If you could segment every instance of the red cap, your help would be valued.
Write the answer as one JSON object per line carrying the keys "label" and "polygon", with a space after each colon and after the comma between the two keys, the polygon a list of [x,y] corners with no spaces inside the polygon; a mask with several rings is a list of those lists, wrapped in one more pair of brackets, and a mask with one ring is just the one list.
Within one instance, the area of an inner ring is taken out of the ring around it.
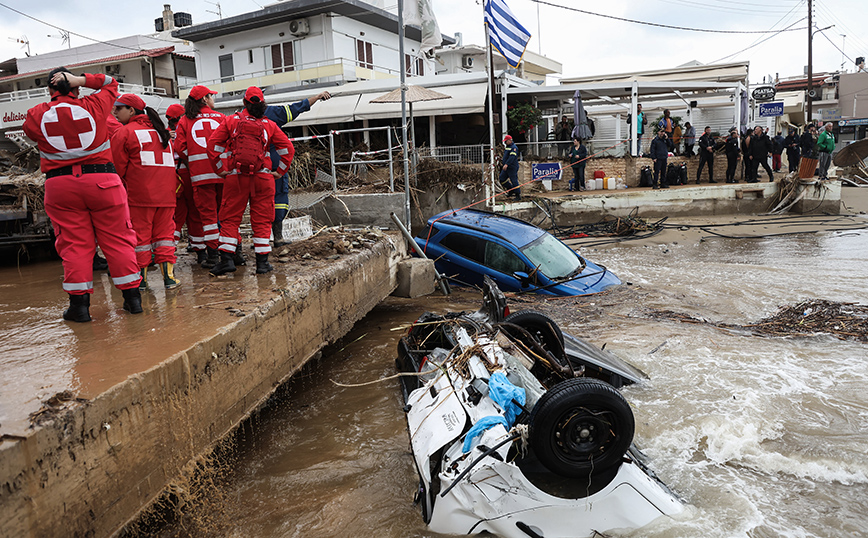
{"label": "red cap", "polygon": [[189,96],[195,100],[199,100],[203,98],[208,95],[215,95],[219,92],[212,91],[208,88],[204,86],[200,85],[195,85],[190,91]]}
{"label": "red cap", "polygon": [[130,93],[122,94],[116,99],[115,106],[128,106],[138,110],[142,111],[146,108],[146,104],[139,96]]}
{"label": "red cap", "polygon": [[504,142],[511,141],[513,140],[512,136],[508,134],[506,134],[503,140]]}
{"label": "red cap", "polygon": [[179,118],[185,114],[185,108],[181,105],[176,103],[169,106],[165,113],[166,117],[170,119],[175,119]]}
{"label": "red cap", "polygon": [[244,96],[244,100],[255,103],[256,102],[264,102],[264,95],[261,89],[254,86],[250,86],[246,91]]}

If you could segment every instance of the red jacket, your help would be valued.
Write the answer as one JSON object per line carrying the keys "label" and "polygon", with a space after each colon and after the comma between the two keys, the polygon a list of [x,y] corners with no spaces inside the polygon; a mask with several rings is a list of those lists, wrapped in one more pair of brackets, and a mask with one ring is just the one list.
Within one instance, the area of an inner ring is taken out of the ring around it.
{"label": "red jacket", "polygon": [[192,184],[199,185],[218,183],[222,183],[223,179],[216,172],[208,157],[207,149],[209,137],[226,118],[223,114],[216,112],[207,107],[203,107],[194,121],[183,115],[177,124],[175,142],[176,150],[182,162],[186,161],[188,166]]}
{"label": "red jacket", "polygon": [[55,95],[50,102],[37,105],[28,111],[23,127],[27,136],[37,143],[41,158],[41,170],[45,172],[70,165],[110,163],[112,160],[107,123],[107,117],[110,113],[118,94],[118,82],[111,77],[103,74],[85,74],[86,80],[85,87],[99,91],[79,99],[72,95],[63,96]]}
{"label": "red jacket", "polygon": [[135,116],[115,134],[111,141],[111,147],[115,166],[127,189],[129,205],[143,207],[175,207],[177,180],[171,142],[164,148],[158,134],[146,114],[140,114]]}
{"label": "red jacket", "polygon": [[272,121],[264,117],[255,119],[244,109],[228,117],[211,136],[208,145],[208,152],[211,160],[217,170],[230,169],[230,174],[238,174],[233,168],[234,161],[229,141],[235,132],[239,122],[251,120],[261,122],[265,130],[265,141],[262,151],[262,160],[263,166],[258,175],[263,175],[271,176],[271,160],[268,149],[269,145],[273,145],[281,161],[275,170],[281,176],[288,170],[294,156],[294,146],[283,131]]}

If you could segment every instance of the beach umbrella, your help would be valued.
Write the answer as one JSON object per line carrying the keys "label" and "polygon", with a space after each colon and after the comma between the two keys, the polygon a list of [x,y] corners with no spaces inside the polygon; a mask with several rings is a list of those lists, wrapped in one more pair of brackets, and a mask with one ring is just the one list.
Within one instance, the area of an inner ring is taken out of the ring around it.
{"label": "beach umbrella", "polygon": [[582,99],[579,90],[576,90],[574,96],[574,128],[572,132],[572,137],[584,140],[590,139],[592,135],[590,128],[588,124],[587,115],[582,103]]}
{"label": "beach umbrella", "polygon": [[840,167],[853,166],[857,166],[863,163],[864,159],[868,156],[868,139],[864,139],[852,143],[844,147],[836,153],[833,160],[835,165]]}

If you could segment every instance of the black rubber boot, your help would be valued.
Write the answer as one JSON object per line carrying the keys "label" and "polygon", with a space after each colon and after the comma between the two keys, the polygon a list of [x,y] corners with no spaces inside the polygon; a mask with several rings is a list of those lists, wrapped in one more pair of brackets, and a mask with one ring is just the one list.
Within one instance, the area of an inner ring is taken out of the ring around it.
{"label": "black rubber boot", "polygon": [[241,242],[240,241],[233,255],[232,256],[232,260],[235,266],[246,266],[247,258],[244,256]]}
{"label": "black rubber boot", "polygon": [[200,265],[200,266],[207,261],[207,251],[203,249],[201,250],[197,250],[195,251],[197,259],[196,258],[196,263]]}
{"label": "black rubber boot", "polygon": [[108,265],[107,260],[99,255],[98,252],[95,252],[93,260],[92,268],[94,271],[103,270],[108,270]]}
{"label": "black rubber boot", "polygon": [[207,247],[206,250],[206,257],[205,261],[201,263],[201,267],[208,269],[213,268],[219,262],[219,257],[218,250]]}
{"label": "black rubber boot", "polygon": [[69,308],[63,312],[63,320],[78,322],[88,322],[92,320],[89,314],[90,294],[86,293],[81,295],[77,295],[69,294]]}
{"label": "black rubber boot", "polygon": [[140,292],[138,288],[134,288],[130,289],[124,289],[122,292],[124,298],[123,309],[133,314],[139,314],[143,312]]}
{"label": "black rubber boot", "polygon": [[236,267],[233,260],[234,253],[220,251],[219,255],[221,260],[210,270],[210,274],[217,276],[236,271]]}
{"label": "black rubber boot", "polygon": [[282,232],[283,230],[283,221],[278,221],[273,223],[272,227],[273,241],[273,245],[275,248],[283,246],[287,243],[284,240]]}
{"label": "black rubber boot", "polygon": [[272,265],[268,261],[269,254],[267,253],[263,254],[256,254],[256,274],[264,274],[272,271],[273,269]]}

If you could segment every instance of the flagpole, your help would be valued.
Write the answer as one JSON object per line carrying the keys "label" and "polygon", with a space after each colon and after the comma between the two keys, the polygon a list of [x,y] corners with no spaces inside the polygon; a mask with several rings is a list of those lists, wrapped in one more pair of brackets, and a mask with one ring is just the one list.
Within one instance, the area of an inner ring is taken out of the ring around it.
{"label": "flagpole", "polygon": [[[495,146],[496,148],[494,121],[494,114],[493,105],[495,97],[495,86],[493,74],[493,59],[490,40],[489,28],[488,24],[484,22],[485,28],[485,41],[487,49],[488,77],[489,97],[488,102],[488,106],[490,145],[490,177],[491,187],[490,206],[494,208],[494,195],[496,191],[495,182],[495,175],[496,171],[495,162]],[[486,2],[483,2],[483,19],[485,22],[485,10]]]}
{"label": "flagpole", "polygon": [[406,79],[406,67],[404,43],[405,32],[403,18],[403,0],[398,0],[397,10],[399,33],[399,54],[401,101],[402,135],[403,170],[404,174],[405,202],[405,225],[409,233],[411,229],[410,194],[409,174],[408,151],[408,128],[407,124]]}

